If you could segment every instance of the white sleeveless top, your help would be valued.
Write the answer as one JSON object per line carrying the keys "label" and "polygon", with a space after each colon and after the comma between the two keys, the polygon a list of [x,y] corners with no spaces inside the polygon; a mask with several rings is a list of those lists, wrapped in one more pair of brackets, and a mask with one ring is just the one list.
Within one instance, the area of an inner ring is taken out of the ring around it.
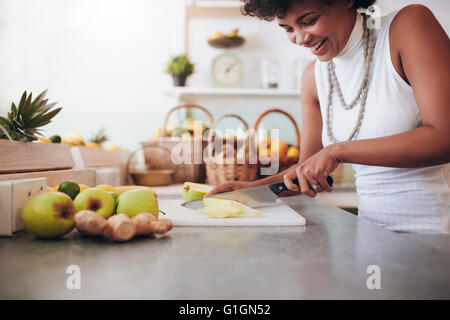
{"label": "white sleeveless top", "polygon": [[[361,165],[354,164],[356,187],[359,198],[358,216],[394,231],[425,233],[449,233],[450,196],[450,190],[445,177],[446,165],[411,169]],[[380,19],[380,27],[375,33],[377,38],[374,53],[365,113],[357,140],[389,136],[408,131],[421,126],[421,118],[412,88],[399,75],[392,64],[389,41],[389,27],[396,13],[396,11]],[[345,101],[349,104],[357,94],[362,81],[365,65],[363,54],[362,33],[363,35],[362,17],[359,13],[354,28],[345,47],[337,58],[333,58],[336,68],[336,73]],[[332,112],[334,137],[339,141],[346,141],[355,126],[360,106],[347,111],[340,104],[336,91],[334,89]],[[322,140],[324,147],[332,143],[328,138],[326,130],[326,113],[328,90],[328,74],[327,63],[317,60],[315,64],[315,78],[323,121]]]}

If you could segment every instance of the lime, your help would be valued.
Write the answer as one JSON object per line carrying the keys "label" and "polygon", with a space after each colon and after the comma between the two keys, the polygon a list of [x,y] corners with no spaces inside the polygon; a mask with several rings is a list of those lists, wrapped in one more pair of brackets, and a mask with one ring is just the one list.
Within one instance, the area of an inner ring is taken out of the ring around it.
{"label": "lime", "polygon": [[61,143],[61,139],[62,140],[60,136],[58,135],[54,135],[50,137],[49,140],[53,143]]}
{"label": "lime", "polygon": [[58,191],[66,194],[71,197],[72,200],[74,200],[76,196],[80,193],[80,187],[76,182],[72,181],[65,181],[60,184],[58,188]]}

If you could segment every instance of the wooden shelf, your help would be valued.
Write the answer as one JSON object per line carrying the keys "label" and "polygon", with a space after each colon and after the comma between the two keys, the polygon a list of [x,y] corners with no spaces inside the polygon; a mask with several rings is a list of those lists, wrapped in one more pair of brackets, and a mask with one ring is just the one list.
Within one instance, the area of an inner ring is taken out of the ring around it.
{"label": "wooden shelf", "polygon": [[187,6],[186,9],[186,14],[188,18],[195,17],[243,17],[239,7],[209,7],[191,6]]}
{"label": "wooden shelf", "polygon": [[300,91],[294,89],[290,90],[282,89],[272,89],[250,88],[222,88],[200,87],[175,87],[164,90],[166,94],[180,98],[184,96],[203,95],[226,96],[259,96],[296,97],[300,97]]}

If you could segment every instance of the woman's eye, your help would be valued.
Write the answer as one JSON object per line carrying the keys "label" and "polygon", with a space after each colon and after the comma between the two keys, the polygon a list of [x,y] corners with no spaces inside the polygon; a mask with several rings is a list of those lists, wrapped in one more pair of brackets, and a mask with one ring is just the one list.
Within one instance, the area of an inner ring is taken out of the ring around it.
{"label": "woman's eye", "polygon": [[287,32],[289,33],[293,31],[293,28],[291,27],[289,28],[287,28],[286,31]]}
{"label": "woman's eye", "polygon": [[308,20],[304,21],[303,24],[309,26],[314,24],[318,19],[318,17]]}

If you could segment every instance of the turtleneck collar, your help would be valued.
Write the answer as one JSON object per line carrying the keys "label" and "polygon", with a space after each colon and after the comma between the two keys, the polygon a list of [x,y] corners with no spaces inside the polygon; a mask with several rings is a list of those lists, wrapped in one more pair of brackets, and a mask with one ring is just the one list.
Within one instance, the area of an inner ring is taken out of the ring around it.
{"label": "turtleneck collar", "polygon": [[361,14],[357,12],[356,15],[356,19],[355,24],[346,45],[336,58],[341,59],[351,59],[354,55],[363,44],[363,18]]}

